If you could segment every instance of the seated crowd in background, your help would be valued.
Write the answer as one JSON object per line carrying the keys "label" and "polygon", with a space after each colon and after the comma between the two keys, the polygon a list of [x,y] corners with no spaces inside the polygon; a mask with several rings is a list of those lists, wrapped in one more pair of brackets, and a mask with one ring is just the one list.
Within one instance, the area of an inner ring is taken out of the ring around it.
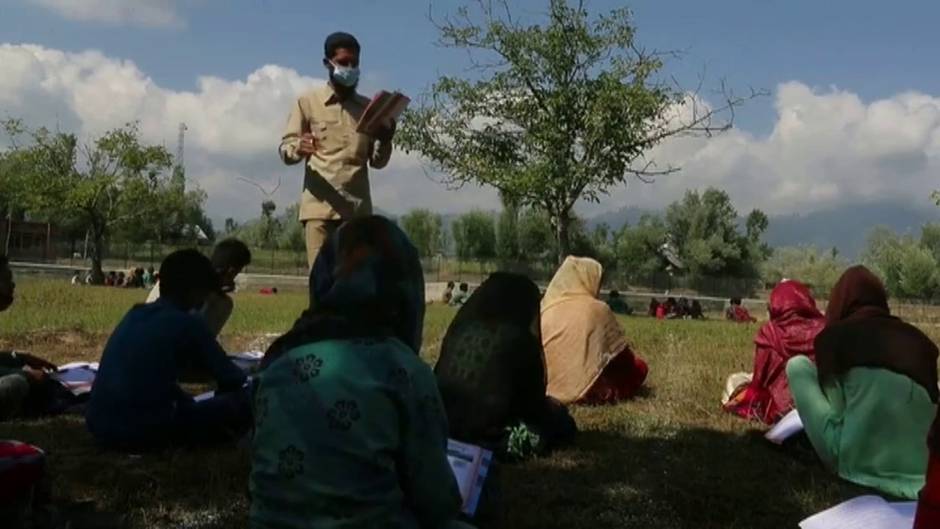
{"label": "seated crowd in background", "polygon": [[[218,243],[213,250],[211,261],[212,266],[219,279],[220,287],[210,292],[205,301],[196,308],[208,326],[214,337],[219,335],[230,317],[235,303],[228,294],[235,290],[235,278],[251,263],[252,255],[248,247],[243,242],[236,239],[227,239]],[[157,280],[147,299],[146,303],[152,303],[161,298],[160,280]]]}
{"label": "seated crowd in background", "polygon": [[545,451],[571,440],[578,429],[564,406],[546,395],[546,369],[540,329],[540,292],[536,284],[525,276],[507,273],[494,273],[478,287],[459,311],[445,334],[435,372],[450,426],[450,436],[455,439],[487,447],[500,454],[506,452],[510,429],[521,426],[530,430],[541,440],[536,451]]}
{"label": "seated crowd in background", "polygon": [[466,283],[460,283],[456,290],[452,292],[449,303],[452,306],[460,306],[464,304],[469,297],[469,285]]}
{"label": "seated crowd in background", "polygon": [[772,425],[793,408],[793,402],[786,376],[786,365],[790,359],[801,355],[814,360],[814,340],[825,325],[825,318],[817,308],[815,299],[807,286],[791,279],[780,283],[771,292],[768,305],[769,321],[762,326],[754,338],[755,349],[752,373],[732,375],[729,381],[728,398],[724,404],[725,410],[747,419],[754,419]]}
{"label": "seated crowd in background", "polygon": [[652,298],[649,305],[647,313],[650,317],[654,317],[661,320],[670,319],[689,319],[704,320],[705,316],[703,308],[699,300],[692,300],[691,302],[686,298],[682,297],[677,300],[670,296],[665,303],[660,303],[656,298]]}
{"label": "seated crowd in background", "polygon": [[[191,312],[205,304],[209,297],[220,289],[221,279],[209,260],[196,250],[181,250],[170,255],[163,261],[160,271],[160,298],[156,302],[134,306],[115,328],[104,349],[86,413],[87,428],[101,445],[123,450],[147,450],[174,444],[190,445],[209,444],[235,438],[250,427],[250,399],[245,374],[231,362],[203,319]],[[208,372],[217,383],[216,396],[197,403],[179,385],[179,379],[190,370]]]}
{"label": "seated crowd in background", "polygon": [[549,395],[563,403],[606,404],[633,397],[646,379],[648,367],[631,349],[623,329],[608,305],[598,298],[604,268],[599,262],[588,258],[567,257],[548,286],[541,305],[541,329],[548,378],[547,391]]}
{"label": "seated crowd in background", "polygon": [[420,357],[424,309],[424,285],[419,256],[403,232],[391,222],[378,216],[353,220],[329,237],[312,270],[310,309],[304,312],[291,330],[273,344],[264,357],[255,402],[255,431],[250,479],[252,527],[334,527],[338,519],[344,527],[446,527],[457,518],[462,501],[446,455],[448,423],[433,372]]}
{"label": "seated crowd in background", "polygon": [[633,315],[633,310],[627,303],[618,290],[611,290],[608,294],[607,304],[614,313],[622,315]]}
{"label": "seated crowd in background", "polygon": [[847,270],[832,290],[827,309],[825,328],[817,336],[814,343],[816,362],[803,354],[790,359],[786,368],[790,389],[807,435],[821,460],[844,479],[898,497],[915,499],[923,485],[928,458],[927,435],[937,410],[938,389],[937,370],[938,349],[922,331],[890,314],[885,288],[879,278],[861,265]]}

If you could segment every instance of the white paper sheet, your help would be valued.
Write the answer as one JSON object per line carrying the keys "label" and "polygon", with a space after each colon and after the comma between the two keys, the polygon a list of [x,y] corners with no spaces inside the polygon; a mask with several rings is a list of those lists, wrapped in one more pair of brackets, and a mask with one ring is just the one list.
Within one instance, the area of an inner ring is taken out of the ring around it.
{"label": "white paper sheet", "polygon": [[488,470],[492,457],[492,452],[477,446],[459,442],[452,439],[448,441],[447,456],[458,485],[463,502],[462,512],[471,516],[475,514]]}
{"label": "white paper sheet", "polygon": [[799,415],[795,408],[783,417],[764,435],[766,439],[776,444],[781,444],[785,441],[803,430],[803,424]]}
{"label": "white paper sheet", "polygon": [[812,516],[802,521],[799,526],[802,529],[912,529],[916,508],[916,502],[905,502],[889,503],[877,496],[867,495],[855,498]]}

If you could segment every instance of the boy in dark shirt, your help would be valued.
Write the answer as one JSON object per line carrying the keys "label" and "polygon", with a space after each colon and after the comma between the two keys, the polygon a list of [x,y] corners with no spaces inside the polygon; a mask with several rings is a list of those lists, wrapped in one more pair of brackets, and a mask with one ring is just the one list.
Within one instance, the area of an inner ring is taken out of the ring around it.
{"label": "boy in dark shirt", "polygon": [[[212,292],[218,292],[220,280],[210,261],[196,250],[182,250],[167,256],[160,268],[160,298],[157,302],[133,307],[115,329],[104,350],[86,414],[86,423],[89,430],[100,443],[114,448],[136,450],[161,447],[172,444],[195,445],[231,440],[247,430],[251,421],[249,390],[245,387],[246,375],[229,360],[202,318],[193,314]],[[178,384],[179,377],[192,366],[207,371],[217,383],[217,396],[201,402],[195,402]]]}

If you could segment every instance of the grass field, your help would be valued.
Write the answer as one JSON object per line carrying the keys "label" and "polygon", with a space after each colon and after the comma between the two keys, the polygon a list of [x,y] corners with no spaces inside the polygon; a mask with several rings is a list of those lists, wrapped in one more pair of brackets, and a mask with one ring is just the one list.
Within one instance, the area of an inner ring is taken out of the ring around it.
{"label": "grass field", "polygon": [[[633,528],[763,528],[794,527],[804,516],[865,491],[830,476],[808,453],[784,451],[767,444],[749,424],[722,413],[717,403],[727,374],[750,369],[754,326],[741,326],[719,321],[693,322],[660,322],[643,318],[624,319],[632,343],[651,366],[648,391],[638,399],[617,406],[573,409],[582,432],[574,448],[521,465],[502,467],[497,475],[503,495],[498,519],[482,527],[593,529],[604,527]],[[98,510],[125,515],[131,527],[202,528],[242,527],[246,525],[248,456],[243,448],[168,453],[135,457],[102,452],[94,446],[79,417],[66,416],[42,420],[0,424],[0,438],[13,438],[39,445],[48,451],[55,495],[62,500],[93,502]],[[28,350],[57,362],[97,359],[106,336],[127,309],[144,298],[145,292],[98,288],[74,288],[39,281],[22,284],[16,305],[0,317],[0,349]],[[231,351],[242,347],[260,334],[285,331],[307,302],[299,292],[270,297],[240,293],[223,341]],[[433,305],[426,316],[424,358],[433,362],[453,310]]]}

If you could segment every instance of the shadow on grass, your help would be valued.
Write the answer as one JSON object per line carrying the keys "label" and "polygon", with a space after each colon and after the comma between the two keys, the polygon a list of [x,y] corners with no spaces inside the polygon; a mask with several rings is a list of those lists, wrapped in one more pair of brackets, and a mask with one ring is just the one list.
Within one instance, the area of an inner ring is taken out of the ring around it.
{"label": "shadow on grass", "polygon": [[705,528],[795,527],[806,516],[833,503],[865,492],[861,488],[839,481],[812,459],[792,456],[751,435],[734,435],[706,429],[691,429],[671,432],[663,437],[632,438],[613,432],[588,431],[581,434],[576,447],[552,457],[516,467],[503,467],[501,526],[508,528],[536,528],[595,529],[599,527],[696,529]]}
{"label": "shadow on grass", "polygon": [[93,502],[95,511],[121,515],[127,520],[126,527],[203,529],[244,526],[247,519],[247,479],[249,467],[249,454],[233,447],[210,450],[172,451],[137,456],[105,451],[99,448],[88,433],[81,416],[61,416],[42,420],[0,424],[0,438],[12,438],[37,445],[46,451],[53,494],[56,503]]}

